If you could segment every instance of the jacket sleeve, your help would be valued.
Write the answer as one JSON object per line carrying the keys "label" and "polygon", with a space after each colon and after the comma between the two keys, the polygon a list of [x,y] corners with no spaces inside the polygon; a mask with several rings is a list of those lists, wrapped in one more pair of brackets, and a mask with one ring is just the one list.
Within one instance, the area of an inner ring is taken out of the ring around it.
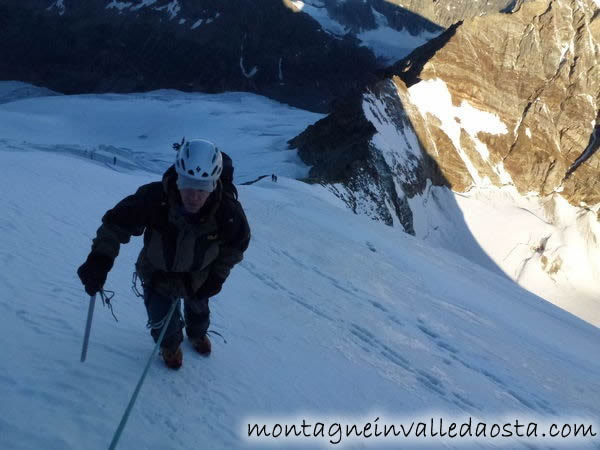
{"label": "jacket sleeve", "polygon": [[229,197],[224,197],[223,201],[224,203],[217,214],[220,228],[221,245],[219,255],[212,265],[211,269],[211,273],[224,280],[229,276],[231,270],[235,265],[243,260],[243,254],[247,250],[251,237],[250,228],[244,211],[239,201]]}
{"label": "jacket sleeve", "polygon": [[143,186],[138,189],[135,194],[129,196],[120,201],[115,207],[106,212],[102,219],[102,224],[99,228],[92,244],[92,253],[99,253],[107,256],[114,260],[119,254],[120,245],[129,243],[131,236],[139,236],[143,234],[146,227],[149,223],[152,211],[156,206],[154,206],[157,188],[163,190],[159,183],[152,183]]}

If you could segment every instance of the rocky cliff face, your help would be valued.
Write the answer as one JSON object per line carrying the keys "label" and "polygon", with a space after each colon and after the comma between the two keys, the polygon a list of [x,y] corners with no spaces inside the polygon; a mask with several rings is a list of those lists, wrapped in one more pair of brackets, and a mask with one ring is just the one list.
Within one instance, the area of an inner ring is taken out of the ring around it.
{"label": "rocky cliff face", "polygon": [[[309,164],[315,164],[312,174],[322,182],[337,182],[336,189],[346,197],[356,188],[355,179],[362,179],[363,172],[369,173],[369,189],[362,188],[367,197],[377,197],[384,213],[371,209],[370,215],[389,224],[394,213],[394,198],[400,199],[421,192],[427,179],[435,185],[446,185],[459,192],[478,186],[495,185],[513,185],[523,194],[534,192],[542,196],[557,192],[575,206],[600,204],[600,160],[596,151],[600,142],[600,18],[597,5],[591,0],[541,0],[523,4],[514,14],[499,14],[465,20],[394,66],[381,81],[374,83],[361,97],[362,111],[356,111],[354,122],[344,123],[342,129],[353,129],[355,123],[371,122],[370,135],[364,136],[350,154],[344,152],[343,167],[350,168],[343,179],[323,171],[319,161],[331,158],[315,154],[326,153],[333,156],[341,149],[326,129],[336,129],[336,114],[331,115],[292,141]],[[395,214],[408,232],[411,228],[410,213]],[[384,179],[394,180],[392,189]],[[352,159],[360,153],[362,159]]]}
{"label": "rocky cliff face", "polygon": [[[521,193],[534,192],[544,196],[558,191],[573,205],[600,203],[600,159],[592,156],[598,144],[595,135],[600,119],[600,20],[597,7],[591,0],[579,1],[553,0],[525,3],[518,12],[510,15],[496,15],[466,20],[438,53],[431,57],[418,71],[419,83],[409,88],[400,76],[392,78],[400,93],[407,92],[409,102],[418,105],[411,118],[425,147],[441,168],[450,185],[459,191],[487,182],[495,185],[514,184]],[[427,88],[437,89],[437,85],[446,97],[445,111],[436,113],[436,109],[427,103]],[[491,127],[470,128],[450,123],[468,119],[469,114],[480,122],[487,121]],[[448,152],[456,156],[452,162],[445,163]],[[473,109],[488,113],[475,115]],[[412,62],[400,70],[409,70]]]}
{"label": "rocky cliff face", "polygon": [[416,13],[441,26],[446,28],[457,22],[468,18],[490,14],[490,13],[503,12],[507,13],[518,9],[526,0],[389,0],[389,2],[402,7],[409,11]]}

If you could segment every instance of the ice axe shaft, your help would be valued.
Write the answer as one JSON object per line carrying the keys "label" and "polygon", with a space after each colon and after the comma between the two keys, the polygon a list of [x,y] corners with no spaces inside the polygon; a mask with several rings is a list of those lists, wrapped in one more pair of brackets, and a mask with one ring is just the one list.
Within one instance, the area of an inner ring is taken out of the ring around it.
{"label": "ice axe shaft", "polygon": [[179,306],[180,302],[179,299],[175,299],[172,303],[154,348],[150,357],[130,399],[130,401],[123,415],[120,423],[114,435],[109,447],[109,450],[115,450],[118,442],[127,422],[129,416],[135,403],[144,381],[153,361],[157,354],[164,338],[167,329],[175,311]]}
{"label": "ice axe shaft", "polygon": [[81,356],[81,362],[84,362],[86,358],[92,321],[95,304],[96,298],[96,293],[90,297],[90,301],[88,310],[87,319],[82,349]]}

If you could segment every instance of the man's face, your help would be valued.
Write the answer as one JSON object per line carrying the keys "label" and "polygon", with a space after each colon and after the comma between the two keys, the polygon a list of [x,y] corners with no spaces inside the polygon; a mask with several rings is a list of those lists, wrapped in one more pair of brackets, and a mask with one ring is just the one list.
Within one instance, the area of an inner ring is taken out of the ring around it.
{"label": "man's face", "polygon": [[210,192],[200,190],[192,189],[180,189],[180,193],[183,205],[187,212],[193,214],[197,213],[204,205],[210,195]]}

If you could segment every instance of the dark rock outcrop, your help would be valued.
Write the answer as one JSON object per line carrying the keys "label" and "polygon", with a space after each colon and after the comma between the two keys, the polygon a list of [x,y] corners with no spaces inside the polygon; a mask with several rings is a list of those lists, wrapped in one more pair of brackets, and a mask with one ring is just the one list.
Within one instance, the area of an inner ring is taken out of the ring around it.
{"label": "dark rock outcrop", "polygon": [[[7,0],[0,3],[0,78],[24,81],[64,93],[101,92],[127,92],[171,88],[186,91],[218,92],[242,90],[259,93],[309,110],[326,111],[334,98],[361,89],[371,78],[376,66],[375,55],[350,35],[340,38],[325,33],[316,21],[306,14],[299,14],[284,5],[281,0],[262,0],[259,8],[253,0],[157,1],[141,8],[143,1],[121,2],[102,0],[65,0],[61,2],[42,0]],[[175,5],[180,9],[164,9]]]}

